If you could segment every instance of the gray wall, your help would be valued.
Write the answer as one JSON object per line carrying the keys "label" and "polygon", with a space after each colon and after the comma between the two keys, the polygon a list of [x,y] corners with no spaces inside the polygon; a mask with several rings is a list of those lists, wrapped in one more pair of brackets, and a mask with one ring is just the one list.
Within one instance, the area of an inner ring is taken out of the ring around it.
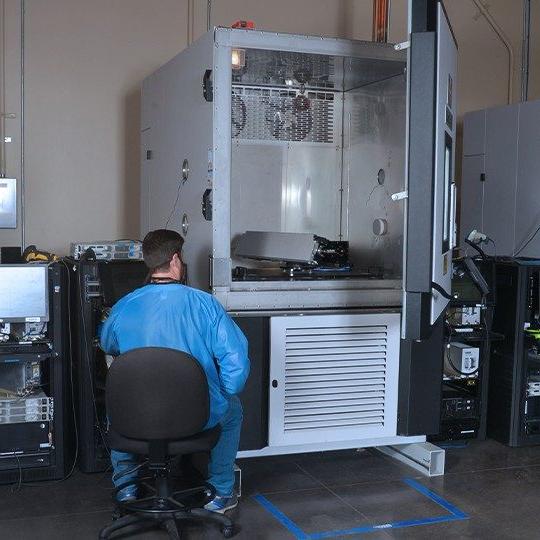
{"label": "gray wall", "polygon": [[[189,37],[197,37],[206,30],[206,0],[26,0],[25,31],[25,214],[26,244],[34,243],[44,249],[65,253],[71,240],[110,239],[137,235],[139,219],[138,200],[139,166],[139,86],[142,79],[186,46]],[[214,0],[212,24],[228,25],[236,19],[254,19],[260,29],[371,39],[372,0]],[[470,0],[451,0],[446,3],[459,44],[459,87],[460,113],[489,106],[504,104],[506,100],[507,54]],[[0,90],[6,97],[6,110],[20,111],[20,0],[0,0],[5,39],[0,42],[7,44],[0,54],[5,60],[6,78],[0,83]],[[515,48],[514,95],[519,98],[520,41],[521,37],[521,1],[491,0],[489,9],[507,33]],[[5,133],[15,137],[7,151],[7,174],[20,178],[20,115],[7,121]],[[406,0],[392,0],[390,41],[404,40],[406,33]],[[533,67],[540,64],[540,41],[537,30],[533,38],[531,98],[540,95],[540,70]],[[0,245],[11,245],[19,241],[21,231],[0,230]],[[539,22],[540,0],[533,0],[535,21]]]}

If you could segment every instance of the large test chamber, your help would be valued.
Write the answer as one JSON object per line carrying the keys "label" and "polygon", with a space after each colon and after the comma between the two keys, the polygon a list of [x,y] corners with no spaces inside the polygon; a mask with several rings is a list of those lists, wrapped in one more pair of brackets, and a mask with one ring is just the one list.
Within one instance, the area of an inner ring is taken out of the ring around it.
{"label": "large test chamber", "polygon": [[[421,392],[415,397],[415,373],[433,380],[433,407],[437,408],[442,357],[423,358],[424,369],[416,367],[414,357],[440,345],[436,328],[450,291],[451,254],[454,238],[454,168],[456,46],[441,3],[411,1],[409,43],[394,45],[216,27],[145,80],[143,86],[142,121],[142,232],[169,226],[185,236],[184,256],[190,285],[211,292],[239,322],[253,345],[252,395],[258,398],[260,437],[243,448],[260,454],[421,441],[439,414],[427,411],[419,422],[408,422],[414,399],[423,408]],[[399,409],[408,411],[397,426]]]}

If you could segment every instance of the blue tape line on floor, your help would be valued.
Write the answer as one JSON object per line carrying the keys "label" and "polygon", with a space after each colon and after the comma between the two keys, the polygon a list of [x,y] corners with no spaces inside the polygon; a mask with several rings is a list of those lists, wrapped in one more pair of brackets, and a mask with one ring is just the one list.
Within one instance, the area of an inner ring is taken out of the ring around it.
{"label": "blue tape line on floor", "polygon": [[385,524],[361,527],[343,530],[339,530],[317,533],[313,533],[308,536],[308,540],[319,540],[327,538],[333,538],[339,536],[343,536],[366,533],[370,533],[381,530],[397,529],[417,526],[441,523],[454,521],[458,521],[462,519],[452,515],[447,515],[445,516],[441,516],[412,520],[407,520]]}
{"label": "blue tape line on floor", "polygon": [[424,495],[444,508],[456,517],[458,517],[461,519],[467,519],[468,515],[437,494],[431,491],[427,488],[418,482],[412,479],[404,479],[404,482],[414,489],[420,493]]}
{"label": "blue tape line on floor", "polygon": [[300,540],[305,540],[309,538],[303,531],[299,526],[298,526],[262,495],[257,495],[253,497],[283,525]]}
{"label": "blue tape line on floor", "polygon": [[468,515],[440,496],[413,479],[403,479],[407,485],[428,498],[449,512],[449,515],[430,517],[393,522],[384,524],[365,526],[341,530],[337,530],[311,533],[305,533],[302,529],[262,495],[256,495],[254,498],[279,522],[293,534],[298,540],[321,540],[327,538],[357,534],[370,533],[380,530],[406,528],[410,527],[464,520],[469,518]]}

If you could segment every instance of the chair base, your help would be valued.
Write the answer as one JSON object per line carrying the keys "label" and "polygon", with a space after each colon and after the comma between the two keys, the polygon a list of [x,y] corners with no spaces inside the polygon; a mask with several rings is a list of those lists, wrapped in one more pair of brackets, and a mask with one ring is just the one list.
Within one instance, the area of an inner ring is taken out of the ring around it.
{"label": "chair base", "polygon": [[211,522],[219,526],[224,538],[230,538],[234,536],[235,532],[233,522],[226,516],[200,508],[187,511],[179,511],[170,513],[165,512],[152,516],[136,513],[125,515],[102,529],[99,534],[99,540],[108,540],[113,533],[126,527],[133,527],[137,529],[147,528],[149,523],[165,528],[171,540],[180,540],[181,536],[181,529],[178,528],[178,522],[183,520]]}
{"label": "chair base", "polygon": [[[123,502],[116,501],[117,510],[113,516],[114,521],[100,531],[99,538],[103,540],[109,539],[113,533],[126,527],[132,527],[136,529],[146,528],[150,525],[166,528],[171,540],[179,540],[181,533],[178,528],[179,521],[189,521],[210,522],[220,527],[222,533],[225,538],[231,538],[235,532],[233,523],[230,518],[224,515],[209,511],[202,507],[214,497],[216,491],[210,486],[203,486],[174,492],[169,489],[168,479],[161,467],[154,476],[145,477],[124,483],[115,489],[113,494],[115,498],[117,493],[127,485],[134,484],[150,493],[150,495]],[[155,480],[155,487],[149,484],[150,480]]]}

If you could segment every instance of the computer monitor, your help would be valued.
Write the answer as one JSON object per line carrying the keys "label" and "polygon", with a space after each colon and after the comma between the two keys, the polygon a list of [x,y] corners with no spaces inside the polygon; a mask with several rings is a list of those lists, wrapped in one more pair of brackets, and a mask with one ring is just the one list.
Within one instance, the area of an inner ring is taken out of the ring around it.
{"label": "computer monitor", "polygon": [[49,318],[48,266],[43,264],[2,265],[0,267],[0,322],[47,322]]}
{"label": "computer monitor", "polygon": [[98,270],[103,297],[104,305],[108,307],[112,306],[127,294],[144,285],[145,279],[148,273],[148,269],[142,261],[129,261],[119,260],[117,261],[99,261],[98,266]]}

